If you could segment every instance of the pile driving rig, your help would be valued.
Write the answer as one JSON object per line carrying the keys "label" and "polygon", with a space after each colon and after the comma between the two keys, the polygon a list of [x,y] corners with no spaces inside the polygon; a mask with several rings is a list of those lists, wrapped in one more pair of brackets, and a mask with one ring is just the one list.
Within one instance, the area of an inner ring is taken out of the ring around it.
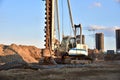
{"label": "pile driving rig", "polygon": [[[45,0],[46,4],[45,4],[46,6],[45,11],[46,9],[45,16],[46,14],[45,21],[46,19],[45,25],[46,23],[45,30],[45,34],[46,32],[45,39],[45,49],[43,49],[43,62],[47,62],[55,64],[57,63],[55,62],[60,63],[84,63],[88,62],[87,63],[91,61],[92,59],[91,60],[88,56],[88,49],[87,45],[83,44],[82,43],[82,28],[81,24],[77,25],[74,25],[73,23],[72,14],[70,6],[70,2],[71,1],[67,0],[69,13],[71,23],[74,35],[74,37],[68,36],[62,38],[62,40],[61,44],[56,40],[54,34],[55,36],[55,29],[54,24],[55,20],[54,15],[55,15],[55,11],[54,7],[56,6],[56,13],[57,17],[58,29],[59,34],[60,34],[59,27],[59,17],[58,12],[59,14],[58,5],[58,1],[56,0]],[[79,31],[78,36],[77,34],[77,30]]]}

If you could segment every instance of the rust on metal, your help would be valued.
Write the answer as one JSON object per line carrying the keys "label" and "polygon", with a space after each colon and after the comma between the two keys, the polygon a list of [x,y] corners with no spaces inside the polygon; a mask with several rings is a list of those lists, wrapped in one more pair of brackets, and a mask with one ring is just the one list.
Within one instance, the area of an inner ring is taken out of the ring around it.
{"label": "rust on metal", "polygon": [[45,35],[46,33],[45,38],[45,48],[47,48],[47,49],[51,48],[52,42],[52,37],[51,39],[52,34],[51,36],[52,28],[52,0],[46,0],[46,5],[45,3],[46,6],[45,11],[46,9],[45,16],[46,14],[45,21],[46,19],[45,24],[46,24],[45,29]]}

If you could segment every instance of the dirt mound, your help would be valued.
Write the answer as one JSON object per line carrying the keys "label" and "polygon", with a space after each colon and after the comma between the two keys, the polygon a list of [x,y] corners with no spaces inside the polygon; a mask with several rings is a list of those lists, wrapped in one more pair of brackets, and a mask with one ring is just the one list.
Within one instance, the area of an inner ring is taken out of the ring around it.
{"label": "dirt mound", "polygon": [[37,48],[33,46],[18,45],[14,44],[8,45],[2,45],[1,43],[0,48],[0,63],[5,63],[15,61],[24,61],[28,63],[37,63],[39,60],[41,56],[41,49]]}

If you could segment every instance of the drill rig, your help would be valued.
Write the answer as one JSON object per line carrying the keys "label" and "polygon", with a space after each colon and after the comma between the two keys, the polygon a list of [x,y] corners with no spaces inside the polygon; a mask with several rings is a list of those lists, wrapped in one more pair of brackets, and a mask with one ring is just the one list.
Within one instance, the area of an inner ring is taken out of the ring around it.
{"label": "drill rig", "polygon": [[53,47],[54,48],[55,37],[54,39],[54,10],[55,0],[45,0],[45,7],[46,5],[45,11],[46,9],[45,16],[46,14],[45,18],[46,22],[45,20],[45,31],[44,29],[45,33],[45,49],[42,50],[42,54],[43,58],[40,60],[40,64],[41,62],[42,64],[45,63],[51,63],[56,64],[52,57],[54,53],[53,51],[54,51]]}
{"label": "drill rig", "polygon": [[[54,7],[56,2],[56,7],[58,8],[57,1],[58,0],[45,0],[46,2],[45,6],[46,5],[45,11],[46,9],[45,15],[46,15],[45,19],[46,19],[45,25],[46,23],[45,30],[45,34],[46,32],[45,39],[45,49],[43,49],[43,53],[44,61],[47,62],[51,62],[55,64],[56,64],[54,60],[55,59],[59,59],[58,58],[60,59],[60,63],[82,63],[79,61],[84,60],[92,60],[87,57],[88,55],[88,49],[87,45],[83,44],[82,43],[82,28],[81,24],[77,25],[74,25],[73,22],[72,15],[71,11],[70,4],[69,0],[67,0],[68,5],[69,13],[70,18],[72,27],[74,33],[74,37],[69,36],[63,37],[61,44],[58,44],[57,48],[55,47],[56,45],[56,40],[54,34],[55,36],[54,32],[55,34],[54,29],[55,31],[54,22],[55,22],[54,15],[55,12]],[[78,29],[80,30],[80,34],[77,35],[77,31]],[[55,9],[57,10],[57,17],[59,16],[58,13],[58,9]],[[53,56],[56,54],[58,56]],[[58,22],[59,23],[59,19],[57,20]],[[58,25],[58,30],[59,28],[59,24]],[[50,59],[53,58],[54,58],[54,59]]]}

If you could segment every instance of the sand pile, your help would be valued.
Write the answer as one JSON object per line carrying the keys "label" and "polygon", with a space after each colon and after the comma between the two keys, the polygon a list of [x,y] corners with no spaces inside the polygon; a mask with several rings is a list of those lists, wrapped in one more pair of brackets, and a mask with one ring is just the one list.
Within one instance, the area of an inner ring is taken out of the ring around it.
{"label": "sand pile", "polygon": [[5,63],[15,61],[23,61],[29,63],[37,63],[41,57],[41,50],[40,49],[33,46],[29,46],[19,45],[14,44],[8,45],[2,45],[1,43],[0,48],[0,63]]}

